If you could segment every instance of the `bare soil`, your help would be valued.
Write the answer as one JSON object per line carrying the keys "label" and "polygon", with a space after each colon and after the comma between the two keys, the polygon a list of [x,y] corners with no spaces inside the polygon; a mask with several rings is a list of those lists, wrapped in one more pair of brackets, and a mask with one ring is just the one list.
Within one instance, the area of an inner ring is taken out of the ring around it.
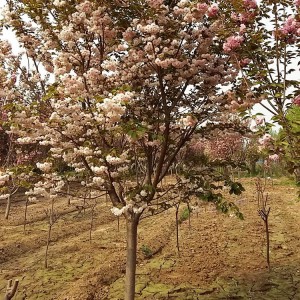
{"label": "bare soil", "polygon": [[[264,224],[258,215],[254,179],[242,179],[247,191],[243,195],[230,198],[238,204],[245,217],[244,221],[217,212],[209,205],[203,204],[199,212],[191,214],[191,220],[182,222],[180,226],[180,254],[176,250],[175,211],[171,210],[154,217],[141,220],[139,230],[136,299],[212,299],[253,299],[296,300],[300,299],[300,203],[296,199],[297,188],[288,179],[275,179],[267,185],[270,206],[271,272],[267,268]],[[124,218],[120,218],[118,231],[118,220],[110,211],[110,204],[102,197],[96,207],[91,241],[90,237],[91,207],[80,213],[76,208],[80,200],[68,206],[65,198],[58,199],[55,204],[55,210],[59,218],[52,231],[52,237],[49,249],[49,268],[45,268],[44,263],[48,226],[45,210],[50,207],[50,202],[42,199],[30,204],[28,208],[28,222],[25,233],[23,228],[25,199],[20,195],[14,199],[9,220],[4,220],[5,202],[0,202],[0,297],[5,294],[7,280],[19,278],[20,282],[15,300],[27,299],[60,300],[112,300],[123,299],[126,243]]]}

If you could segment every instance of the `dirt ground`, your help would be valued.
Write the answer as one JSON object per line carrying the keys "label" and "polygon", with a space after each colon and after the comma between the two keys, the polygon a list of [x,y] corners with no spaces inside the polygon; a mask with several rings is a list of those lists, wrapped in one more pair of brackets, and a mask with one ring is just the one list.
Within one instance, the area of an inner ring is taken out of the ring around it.
{"label": "dirt ground", "polygon": [[[242,179],[246,191],[243,195],[232,197],[244,214],[245,220],[241,221],[234,217],[218,213],[210,205],[203,205],[199,212],[192,213],[190,223],[186,220],[180,224],[180,256],[176,250],[175,211],[171,210],[154,217],[144,219],[140,222],[139,229],[136,299],[212,299],[254,299],[295,300],[300,299],[300,205],[296,198],[296,188],[291,181],[284,178],[268,182],[267,191],[269,195],[270,212],[271,270],[267,269],[264,224],[258,215],[254,179]],[[103,197],[96,206],[90,239],[91,217],[91,207],[81,212],[76,209],[79,200],[67,206],[67,199],[59,199],[55,204],[55,210],[59,218],[53,227],[48,260],[49,265],[47,270],[44,265],[48,226],[45,210],[50,207],[50,203],[42,199],[30,204],[28,208],[28,219],[25,232],[23,227],[25,201],[21,196],[14,200],[9,220],[4,220],[5,202],[0,203],[0,297],[4,295],[8,279],[19,279],[20,283],[15,300],[27,299],[60,300],[123,300],[126,244],[124,219],[120,218],[118,227],[118,220],[110,211],[110,206]]]}

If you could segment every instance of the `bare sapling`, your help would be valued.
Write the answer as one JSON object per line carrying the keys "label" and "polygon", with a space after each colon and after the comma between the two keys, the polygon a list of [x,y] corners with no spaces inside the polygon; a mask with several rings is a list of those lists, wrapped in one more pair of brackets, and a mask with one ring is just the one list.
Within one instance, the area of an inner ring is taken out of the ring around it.
{"label": "bare sapling", "polygon": [[9,280],[8,281],[5,297],[4,295],[4,300],[8,300],[12,299],[15,295],[18,287],[19,281],[17,278],[14,282],[14,284],[12,284],[12,280],[11,279]]}
{"label": "bare sapling", "polygon": [[29,202],[29,197],[26,197],[25,207],[24,214],[24,218],[23,231],[25,235],[26,233],[27,217],[28,206]]}
{"label": "bare sapling", "polygon": [[190,206],[189,202],[187,202],[188,215],[188,219],[189,231],[191,228],[191,214],[192,210]]}
{"label": "bare sapling", "polygon": [[48,231],[46,248],[45,255],[45,259],[44,264],[45,268],[48,268],[48,253],[49,247],[51,240],[51,234],[53,225],[58,221],[59,217],[54,211],[54,199],[52,199],[51,206],[51,208],[44,211],[48,219]]}
{"label": "bare sapling", "polygon": [[176,224],[176,244],[178,255],[180,258],[180,253],[179,236],[179,219],[178,215],[179,213],[180,203],[176,203],[178,204],[175,204],[176,212],[175,210]]}
{"label": "bare sapling", "polygon": [[[92,233],[94,221],[95,215],[95,209],[97,204],[97,200],[96,199],[98,198],[95,198],[95,200],[91,207],[91,217],[90,222],[89,239],[90,244],[92,240]],[[89,200],[91,200],[91,189],[89,192]]]}
{"label": "bare sapling", "polygon": [[268,194],[265,194],[265,184],[263,185],[261,180],[259,177],[256,182],[257,195],[258,203],[258,212],[263,221],[265,226],[266,240],[266,258],[269,271],[270,271],[270,242],[269,229],[269,225],[268,220],[269,222],[269,216],[271,208],[268,204]]}
{"label": "bare sapling", "polygon": [[67,179],[67,193],[68,197],[67,195],[68,199],[67,197],[68,200],[67,203],[69,207],[71,205],[71,201],[70,188],[70,183]]}

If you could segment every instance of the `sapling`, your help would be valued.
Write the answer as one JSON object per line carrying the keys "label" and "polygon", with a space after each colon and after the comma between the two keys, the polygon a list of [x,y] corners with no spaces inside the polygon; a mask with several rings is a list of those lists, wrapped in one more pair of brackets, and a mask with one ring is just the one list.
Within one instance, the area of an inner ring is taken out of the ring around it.
{"label": "sapling", "polygon": [[24,218],[23,231],[25,235],[26,232],[27,219],[27,215],[29,200],[29,196],[27,196],[26,198],[25,207],[24,214]]}
{"label": "sapling", "polygon": [[191,228],[191,215],[192,209],[189,202],[187,203],[188,217],[189,231]]}
{"label": "sapling", "polygon": [[93,226],[95,215],[95,210],[97,203],[96,199],[95,201],[91,207],[91,216],[90,223],[89,238],[90,244],[92,240],[92,234]]}
{"label": "sapling", "polygon": [[[90,223],[89,238],[90,244],[92,240],[92,234],[93,226],[95,215],[95,209],[97,205],[97,197],[94,198],[94,202],[95,203],[91,204],[91,214]],[[91,201],[92,197],[91,190],[89,190],[88,195],[89,201]]]}
{"label": "sapling", "polygon": [[179,236],[179,222],[178,213],[179,215],[180,202],[179,202],[175,204],[175,208],[176,208],[175,212],[176,224],[176,245],[179,258],[180,256]]}
{"label": "sapling", "polygon": [[262,180],[259,178],[257,178],[256,185],[257,196],[258,204],[258,213],[260,217],[261,217],[263,221],[265,226],[266,240],[266,258],[269,271],[270,269],[270,244],[269,229],[269,225],[268,221],[271,208],[268,204],[268,194],[265,194],[265,184],[262,184]]}
{"label": "sapling", "polygon": [[71,203],[70,187],[70,182],[67,180],[66,179],[67,187],[68,200],[67,204],[68,203],[69,206]]}
{"label": "sapling", "polygon": [[49,247],[51,240],[51,234],[53,225],[58,221],[59,217],[59,215],[54,212],[54,197],[51,202],[51,206],[50,209],[45,210],[45,213],[48,219],[48,229],[47,242],[46,247],[44,264],[45,268],[48,268],[48,253]]}

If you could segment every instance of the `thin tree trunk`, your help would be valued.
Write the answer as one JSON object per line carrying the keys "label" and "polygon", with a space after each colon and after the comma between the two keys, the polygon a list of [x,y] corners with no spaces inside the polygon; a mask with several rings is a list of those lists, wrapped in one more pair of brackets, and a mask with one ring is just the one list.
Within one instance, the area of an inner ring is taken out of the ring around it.
{"label": "thin tree trunk", "polygon": [[24,218],[24,222],[23,229],[25,235],[26,232],[27,218],[27,214],[29,199],[29,197],[27,197],[25,205]]}
{"label": "thin tree trunk", "polygon": [[[90,230],[90,242],[91,244],[92,236],[92,232],[94,220],[95,209],[97,204],[97,200],[95,198],[95,201],[92,207],[91,211],[91,215]],[[91,199],[91,189],[89,192],[89,202]]]}
{"label": "thin tree trunk", "polygon": [[175,213],[176,219],[176,245],[178,253],[178,256],[180,256],[179,238],[179,217],[178,219],[179,209],[180,205],[178,203],[176,206],[176,215]]}
{"label": "thin tree trunk", "polygon": [[127,258],[126,265],[125,288],[125,300],[134,300],[135,296],[135,281],[136,267],[137,245],[137,231],[139,219],[139,216],[138,216],[133,213],[131,215],[126,217],[127,237]]}
{"label": "thin tree trunk", "polygon": [[7,199],[7,204],[5,214],[5,219],[8,219],[10,211],[11,205],[11,194],[10,194]]}
{"label": "thin tree trunk", "polygon": [[45,254],[45,268],[48,268],[48,252],[51,239],[51,235],[52,227],[57,220],[57,217],[54,216],[54,199],[52,199],[51,205],[51,209],[49,210],[48,231],[47,242]]}
{"label": "thin tree trunk", "polygon": [[270,240],[269,235],[268,220],[268,215],[265,221],[266,238],[266,244],[267,250],[266,248],[267,252],[266,254],[267,256],[267,263],[269,271],[270,271]]}
{"label": "thin tree trunk", "polygon": [[189,203],[187,203],[188,212],[189,212],[188,216],[189,230],[191,229],[191,209]]}
{"label": "thin tree trunk", "polygon": [[52,225],[49,224],[48,231],[47,242],[45,256],[45,264],[44,262],[45,268],[48,268],[48,252],[51,239],[51,235]]}
{"label": "thin tree trunk", "polygon": [[67,190],[68,202],[67,203],[69,207],[71,204],[70,188],[70,184],[68,180],[67,182]]}
{"label": "thin tree trunk", "polygon": [[89,241],[91,244],[92,238],[93,222],[94,220],[94,212],[96,204],[94,204],[91,211],[91,217],[90,224],[89,237]]}

